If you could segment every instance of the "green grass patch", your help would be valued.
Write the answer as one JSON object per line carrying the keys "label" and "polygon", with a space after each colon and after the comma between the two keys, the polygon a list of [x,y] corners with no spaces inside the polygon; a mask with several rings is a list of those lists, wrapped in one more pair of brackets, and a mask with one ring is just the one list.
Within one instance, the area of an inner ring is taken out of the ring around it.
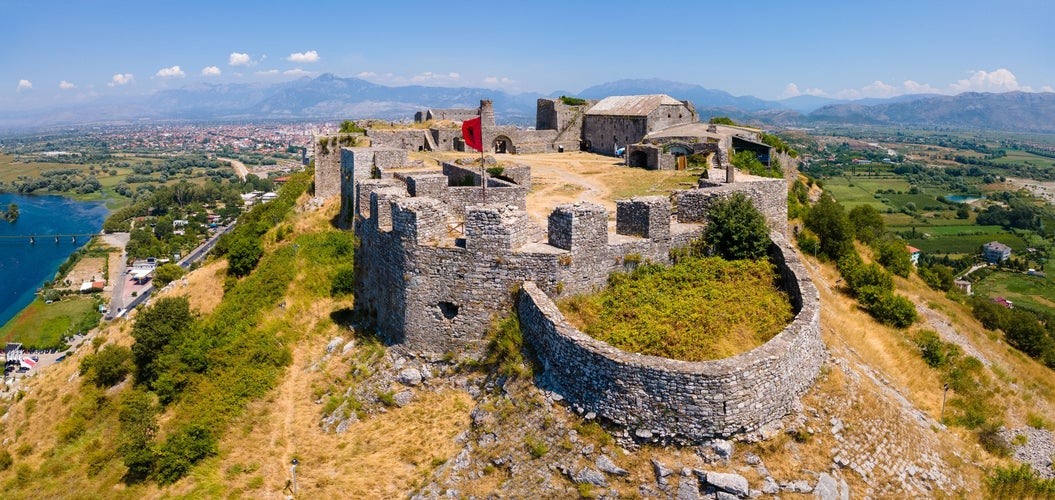
{"label": "green grass patch", "polygon": [[781,331],[794,316],[787,295],[775,286],[777,277],[773,264],[767,261],[728,261],[712,258],[686,258],[670,267],[651,264],[641,265],[631,272],[612,274],[608,289],[596,294],[573,297],[560,302],[559,307],[569,320],[587,334],[627,351],[689,361],[713,360],[732,356],[761,345]]}
{"label": "green grass patch", "polygon": [[59,347],[63,336],[73,332],[73,328],[84,319],[95,312],[95,300],[90,297],[70,296],[48,305],[39,297],[0,329],[0,338],[5,342],[21,342],[28,348],[42,349]]}
{"label": "green grass patch", "polygon": [[1042,278],[1015,272],[997,271],[974,283],[973,288],[974,294],[991,298],[1001,296],[1013,301],[1016,306],[1051,314],[1055,314],[1055,283],[1050,277]]}
{"label": "green grass patch", "polygon": [[[1023,253],[1027,247],[1026,242],[1019,236],[1009,233],[995,233],[991,234],[981,234],[957,236],[933,237],[925,239],[921,237],[907,239],[908,244],[918,248],[925,252],[939,254],[978,254],[982,245],[995,240],[1008,245],[1012,248],[1014,255]],[[922,233],[921,229],[917,227],[917,233]]]}

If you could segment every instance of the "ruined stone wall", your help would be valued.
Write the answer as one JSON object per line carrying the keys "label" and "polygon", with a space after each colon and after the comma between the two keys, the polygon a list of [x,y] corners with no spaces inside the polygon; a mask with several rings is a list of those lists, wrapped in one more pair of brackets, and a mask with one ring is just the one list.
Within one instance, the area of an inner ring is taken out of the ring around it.
{"label": "ruined stone wall", "polygon": [[626,352],[587,336],[569,324],[546,294],[532,283],[524,283],[518,301],[518,313],[525,341],[531,345],[543,366],[544,378],[553,389],[573,404],[631,431],[639,438],[648,440],[701,442],[707,439],[755,431],[791,412],[817,375],[826,356],[819,325],[819,294],[789,243],[778,233],[773,233],[773,256],[784,278],[784,285],[797,309],[793,322],[763,346],[730,358],[705,362],[686,362]]}
{"label": "ruined stone wall", "polygon": [[358,134],[334,134],[336,135],[317,136],[314,141],[315,163],[315,196],[322,199],[326,199],[341,194],[341,147],[355,144]]}
{"label": "ruined stone wall", "polygon": [[782,234],[787,235],[787,181],[783,179],[754,178],[750,180],[722,184],[714,180],[700,179],[698,188],[674,192],[676,202],[678,221],[684,223],[702,223],[706,221],[707,205],[716,198],[728,196],[734,193],[744,193],[765,216],[770,229],[778,231]]}
{"label": "ruined stone wall", "polygon": [[425,149],[426,143],[425,135],[428,131],[421,129],[368,129],[366,134],[370,139],[372,147],[388,149],[401,149],[407,151],[421,151]]}
{"label": "ruined stone wall", "polygon": [[666,129],[675,126],[698,121],[698,118],[693,109],[684,104],[674,105],[663,104],[659,106],[648,115],[648,128],[647,132],[651,132]]}
{"label": "ruined stone wall", "polygon": [[[462,131],[459,129],[430,129],[437,151],[449,151],[464,150],[464,143],[462,140]],[[457,149],[460,145],[462,149]]]}
{"label": "ruined stone wall", "polygon": [[600,115],[591,115],[587,114],[584,119],[583,136],[589,143],[591,152],[607,155],[614,155],[616,147],[623,147],[640,142],[648,132],[648,126],[646,117],[635,117]]}

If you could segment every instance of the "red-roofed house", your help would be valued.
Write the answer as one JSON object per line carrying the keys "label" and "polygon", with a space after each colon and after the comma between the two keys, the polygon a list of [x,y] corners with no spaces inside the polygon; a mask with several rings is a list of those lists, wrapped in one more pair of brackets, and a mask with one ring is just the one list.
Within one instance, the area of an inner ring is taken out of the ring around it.
{"label": "red-roofed house", "polygon": [[910,260],[914,266],[918,266],[918,261],[920,256],[921,250],[917,248],[910,245],[906,245],[906,248],[910,254]]}

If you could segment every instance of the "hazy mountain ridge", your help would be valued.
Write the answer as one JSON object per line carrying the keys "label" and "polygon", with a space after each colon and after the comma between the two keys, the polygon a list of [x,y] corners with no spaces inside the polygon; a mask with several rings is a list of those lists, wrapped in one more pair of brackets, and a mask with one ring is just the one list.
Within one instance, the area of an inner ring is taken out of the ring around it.
{"label": "hazy mountain ridge", "polygon": [[385,86],[358,79],[324,75],[275,84],[198,84],[136,96],[109,96],[87,103],[30,111],[11,112],[0,118],[0,127],[20,128],[87,123],[168,120],[206,121],[375,118],[390,120],[410,120],[416,111],[431,108],[474,108],[481,99],[493,99],[498,123],[534,126],[537,98],[569,95],[596,100],[607,96],[664,93],[680,100],[692,100],[703,121],[712,116],[728,116],[738,121],[777,126],[809,126],[825,124],[963,128],[1055,133],[1055,93],[966,93],[953,96],[926,94],[846,101],[819,96],[803,95],[773,102],[750,96],[738,96],[692,84],[656,79],[625,79],[589,87],[579,92],[558,91],[547,95],[530,92],[513,94],[499,90],[471,87]]}

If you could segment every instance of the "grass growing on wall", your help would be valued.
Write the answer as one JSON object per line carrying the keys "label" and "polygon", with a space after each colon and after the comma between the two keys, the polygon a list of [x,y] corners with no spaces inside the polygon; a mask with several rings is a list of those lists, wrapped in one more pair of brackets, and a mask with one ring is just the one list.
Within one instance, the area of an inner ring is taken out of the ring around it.
{"label": "grass growing on wall", "polygon": [[728,261],[718,258],[694,258],[684,259],[670,267],[651,264],[641,265],[631,272],[614,274],[607,289],[597,294],[573,297],[557,304],[569,320],[586,334],[627,351],[689,361],[701,361],[725,358],[760,346],[782,330],[794,316],[787,294],[775,287],[776,275],[774,265],[765,260],[753,261],[746,260]]}

